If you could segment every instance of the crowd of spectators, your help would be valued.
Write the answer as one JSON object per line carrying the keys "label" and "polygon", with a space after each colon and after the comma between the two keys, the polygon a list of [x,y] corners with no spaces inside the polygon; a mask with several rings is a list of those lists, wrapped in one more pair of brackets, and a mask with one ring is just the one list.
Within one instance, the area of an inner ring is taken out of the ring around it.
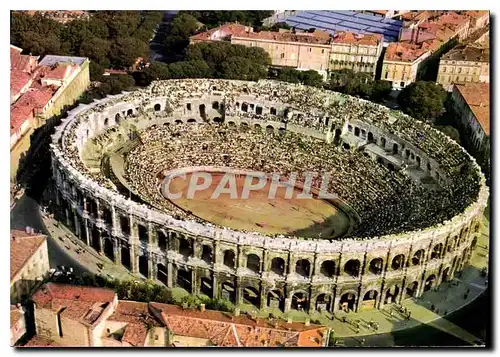
{"label": "crowd of spectators", "polygon": [[[99,104],[77,117],[63,140],[65,155],[74,167],[110,189],[116,189],[111,181],[101,173],[90,172],[81,161],[79,152],[75,144],[75,136],[80,122],[89,120],[92,114],[122,101],[140,101],[144,107],[151,103],[152,98],[168,98],[168,106],[159,115],[169,116],[191,98],[198,99],[206,95],[219,96],[225,116],[236,116],[290,123],[326,132],[343,126],[346,121],[355,119],[369,123],[410,143],[438,162],[442,170],[446,173],[447,185],[440,190],[430,190],[408,176],[405,170],[389,170],[356,150],[348,151],[325,141],[287,131],[276,131],[272,133],[254,128],[209,123],[152,127],[139,132],[141,143],[126,155],[126,178],[135,191],[145,202],[178,218],[195,219],[190,212],[182,211],[163,197],[159,189],[159,178],[163,171],[190,166],[219,166],[278,173],[285,177],[294,171],[299,175],[309,171],[331,174],[329,190],[357,211],[361,221],[352,236],[363,238],[414,230],[436,225],[450,219],[474,202],[479,190],[479,175],[467,156],[459,146],[451,143],[447,137],[423,123],[379,105],[340,94],[305,86],[271,81],[248,82],[207,79],[189,79],[154,82],[146,89],[135,91]],[[241,111],[241,98],[253,98],[257,100],[282,103],[289,109],[275,114],[259,114]],[[113,137],[114,125],[91,140],[105,142]]]}

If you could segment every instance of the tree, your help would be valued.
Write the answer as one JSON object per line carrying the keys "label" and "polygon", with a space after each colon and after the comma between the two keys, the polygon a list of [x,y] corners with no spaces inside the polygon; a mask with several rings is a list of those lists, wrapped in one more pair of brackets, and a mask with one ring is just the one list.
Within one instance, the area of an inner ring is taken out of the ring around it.
{"label": "tree", "polygon": [[207,78],[211,77],[212,73],[211,69],[205,61],[201,60],[193,60],[189,61],[184,61],[176,62],[169,64],[170,78],[176,78],[180,79],[185,78]]}
{"label": "tree", "polygon": [[93,36],[85,40],[80,46],[78,53],[81,56],[88,57],[92,61],[94,61],[105,67],[109,66],[108,54],[111,46],[110,41]]}
{"label": "tree", "polygon": [[300,81],[305,85],[317,87],[321,87],[324,85],[323,78],[317,71],[313,70],[309,70],[307,71],[300,71],[299,74]]}
{"label": "tree", "polygon": [[90,76],[91,81],[101,81],[104,71],[104,67],[100,65],[100,64],[94,61],[91,61],[89,66]]}
{"label": "tree", "polygon": [[432,122],[445,111],[444,104],[448,93],[442,87],[434,82],[426,81],[417,81],[404,88],[398,96],[398,102],[403,112],[417,119]]}
{"label": "tree", "polygon": [[123,38],[117,39],[115,43],[112,45],[109,53],[111,62],[112,65],[118,67],[128,67],[134,64],[135,60],[139,57],[147,58],[148,52],[148,48],[147,44],[138,40],[134,38]]}
{"label": "tree", "polygon": [[230,11],[225,10],[221,11],[184,11],[192,16],[209,28],[220,26],[222,24],[232,22],[238,22],[242,24],[253,26],[259,26],[262,24],[262,20],[272,15],[272,11]]}
{"label": "tree", "polygon": [[444,126],[436,126],[435,128],[439,130],[450,137],[450,138],[454,140],[459,144],[460,144],[460,134],[458,130],[452,126],[448,125]]}
{"label": "tree", "polygon": [[388,81],[381,80],[377,80],[373,82],[372,90],[370,96],[370,100],[377,102],[382,102],[384,98],[386,98],[390,93],[392,89],[392,84]]}
{"label": "tree", "polygon": [[143,71],[146,77],[146,81],[150,82],[154,80],[165,80],[171,78],[170,73],[169,66],[166,64],[160,62],[154,61],[146,68]]}
{"label": "tree", "polygon": [[167,31],[167,36],[164,45],[164,51],[167,56],[172,56],[178,55],[183,53],[186,48],[189,44],[189,37],[193,35],[199,27],[198,21],[192,16],[184,12],[180,12],[173,20],[170,25]]}

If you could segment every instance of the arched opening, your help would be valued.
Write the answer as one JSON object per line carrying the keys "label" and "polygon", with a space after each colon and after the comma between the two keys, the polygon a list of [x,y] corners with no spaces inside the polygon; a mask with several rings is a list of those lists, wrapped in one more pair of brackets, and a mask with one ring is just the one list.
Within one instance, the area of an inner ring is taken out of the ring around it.
{"label": "arched opening", "polygon": [[132,116],[133,114],[133,110],[131,109],[130,108],[127,112],[127,116]]}
{"label": "arched opening", "polygon": [[477,244],[477,239],[478,238],[474,237],[471,243],[470,249],[471,251],[474,250]]}
{"label": "arched opening", "polygon": [[192,242],[189,240],[183,238],[179,238],[179,253],[186,259],[187,259],[192,256],[193,252]]}
{"label": "arched opening", "polygon": [[349,275],[353,277],[358,277],[360,272],[360,264],[359,260],[355,259],[351,259],[345,264],[344,268],[344,272]]}
{"label": "arched opening", "polygon": [[158,112],[159,111],[161,110],[161,104],[158,103],[154,105],[154,111]]}
{"label": "arched opening", "polygon": [[357,127],[355,127],[354,130],[354,135],[358,137],[359,137],[360,133],[360,129]]}
{"label": "arched opening", "polygon": [[381,157],[377,157],[377,158],[376,162],[381,165],[384,165],[384,162],[382,158]]}
{"label": "arched opening", "polygon": [[263,109],[261,106],[257,106],[256,109],[256,114],[258,115],[262,115]]}
{"label": "arched opening", "polygon": [[176,119],[174,123],[177,125],[179,125],[183,124],[182,120],[178,119]]}
{"label": "arched opening", "polygon": [[178,269],[177,274],[177,282],[176,280],[177,286],[178,286],[184,289],[189,293],[192,293],[191,289],[192,285],[192,275],[190,271],[187,271],[183,269]]}
{"label": "arched opening", "polygon": [[402,254],[398,254],[400,255],[396,255],[392,260],[391,267],[393,270],[398,270],[403,268],[404,266],[405,256]]}
{"label": "arched opening", "polygon": [[112,214],[111,210],[106,207],[103,207],[102,210],[102,217],[105,223],[110,226],[113,224],[112,219]]}
{"label": "arched opening", "polygon": [[362,138],[366,138],[366,130],[362,129],[361,130],[361,136]]}
{"label": "arched opening", "polygon": [[331,307],[332,300],[332,296],[329,294],[319,294],[316,300],[315,310],[320,312],[325,311],[330,311]]}
{"label": "arched opening", "polygon": [[228,124],[228,126],[233,127],[237,126],[236,125],[234,121],[229,121]]}
{"label": "arched opening", "polygon": [[348,127],[348,131],[351,132],[353,131],[353,129],[352,125],[349,124]]}
{"label": "arched opening", "polygon": [[216,101],[215,100],[212,104],[212,108],[216,110],[219,110],[219,103]]}
{"label": "arched opening", "polygon": [[212,297],[213,293],[213,284],[212,279],[204,277],[203,276],[200,280],[200,289],[201,293],[209,297]]}
{"label": "arched opening", "polygon": [[161,250],[167,250],[167,238],[165,234],[161,231],[158,231],[157,233],[158,241],[158,245]]}
{"label": "arched opening", "polygon": [[199,105],[199,112],[201,117],[204,118],[205,118],[206,114],[206,111],[205,106],[206,105],[203,104]]}
{"label": "arched opening", "polygon": [[167,267],[162,264],[157,264],[157,279],[161,282],[166,285],[168,285],[168,271]]}
{"label": "arched opening", "polygon": [[189,111],[193,110],[192,109],[191,103],[187,103],[186,105],[186,109]]}
{"label": "arched opening", "polygon": [[255,105],[251,103],[250,106],[250,108],[253,112]]}
{"label": "arched opening", "polygon": [[399,144],[395,143],[393,145],[393,154],[398,154],[398,145]]}
{"label": "arched opening", "polygon": [[349,292],[342,295],[340,301],[340,309],[344,311],[348,311],[349,310],[353,311],[355,309],[356,295],[350,292]]}
{"label": "arched opening", "polygon": [[138,230],[139,240],[143,242],[148,242],[148,231],[146,227],[140,224],[137,224]]}
{"label": "arched opening", "polygon": [[104,250],[105,256],[109,258],[112,261],[114,261],[114,251],[113,242],[109,239],[105,239],[104,242]]}
{"label": "arched opening", "polygon": [[427,171],[429,171],[429,173],[432,169],[430,163],[427,163],[426,168],[427,166]]}
{"label": "arched opening", "polygon": [[442,282],[446,282],[449,281],[450,275],[449,277],[450,269],[449,267],[445,269],[442,274]]}
{"label": "arched opening", "polygon": [[254,127],[256,130],[260,130],[261,129],[261,125],[257,123],[254,125]]}
{"label": "arched opening", "polygon": [[434,274],[432,275],[431,275],[426,279],[424,287],[424,291],[428,291],[433,288],[436,280],[436,276]]}
{"label": "arched opening", "polygon": [[120,217],[120,225],[122,233],[126,235],[130,235],[130,229],[129,220],[127,217],[121,216]]}
{"label": "arched opening", "polygon": [[258,308],[260,307],[260,294],[258,290],[252,287],[245,287],[243,290],[243,299],[244,303],[250,304],[253,305]]}
{"label": "arched opening", "polygon": [[443,247],[443,245],[444,244],[440,243],[436,245],[435,245],[431,254],[431,259],[439,259],[441,255]]}
{"label": "arched opening", "polygon": [[387,290],[385,295],[385,299],[384,303],[386,304],[390,304],[395,302],[400,290],[398,286],[392,286],[391,288]]}
{"label": "arched opening", "polygon": [[247,268],[255,273],[260,273],[260,259],[257,255],[253,254],[249,254],[247,257]]}
{"label": "arched opening", "polygon": [[115,116],[115,122],[118,126],[119,125],[121,121],[121,118],[118,112]]}
{"label": "arched opening", "polygon": [[390,171],[394,171],[394,165],[392,163],[388,163],[387,167]]}
{"label": "arched opening", "polygon": [[148,257],[144,255],[140,256],[139,257],[139,273],[145,277],[148,278],[149,276],[149,266]]}
{"label": "arched opening", "polygon": [[223,262],[224,260],[224,265],[232,269],[234,269],[235,265],[235,253],[231,250],[226,250],[224,253],[224,257]]}
{"label": "arched opening", "polygon": [[336,129],[335,131],[335,135],[334,137],[335,139],[339,139],[341,135],[341,129]]}
{"label": "arched opening", "polygon": [[423,249],[421,249],[416,252],[415,253],[412,259],[412,264],[413,266],[420,265],[423,261],[424,255],[425,253]]}
{"label": "arched opening", "polygon": [[421,162],[421,160],[419,156],[417,156],[416,159],[417,163],[417,167],[420,168]]}
{"label": "arched opening", "polygon": [[386,144],[386,139],[383,137],[381,137],[380,142],[380,146],[383,148],[385,148]]}
{"label": "arched opening", "polygon": [[286,130],[285,128],[279,128],[278,130],[278,134],[280,135],[284,135]]}
{"label": "arched opening", "polygon": [[362,305],[363,309],[372,309],[376,307],[376,303],[378,295],[378,292],[375,290],[370,290],[365,293],[363,298]]}
{"label": "arched opening", "polygon": [[105,118],[104,123],[104,127],[107,128],[109,124],[109,118]]}
{"label": "arched opening", "polygon": [[307,311],[308,307],[309,304],[308,299],[306,294],[302,292],[297,292],[292,295],[291,309],[301,311]]}
{"label": "arched opening", "polygon": [[267,306],[270,308],[276,308],[282,310],[284,310],[284,301],[282,293],[280,290],[272,290],[268,293],[267,298]]}
{"label": "arched opening", "polygon": [[236,108],[240,109],[238,108],[240,108],[240,103],[238,102],[236,102]]}
{"label": "arched opening", "polygon": [[408,159],[410,155],[410,152],[407,148],[405,151],[405,158],[407,158]]}
{"label": "arched opening", "polygon": [[310,262],[306,259],[301,259],[297,261],[295,269],[295,272],[301,276],[308,278],[310,273]]}
{"label": "arched opening", "polygon": [[276,108],[272,107],[270,109],[270,114],[273,115],[277,115],[277,113]]}
{"label": "arched opening", "polygon": [[127,269],[131,270],[131,265],[130,252],[128,248],[129,247],[122,247],[121,250],[121,261],[122,265],[126,267]]}
{"label": "arched opening", "polygon": [[214,117],[213,121],[216,123],[222,123],[223,121],[221,117]]}
{"label": "arched opening", "polygon": [[331,260],[326,260],[328,261],[323,261],[320,268],[320,272],[323,276],[328,277],[333,277],[335,274],[335,262]]}
{"label": "arched opening", "polygon": [[418,290],[418,282],[416,281],[412,282],[414,283],[409,284],[406,288],[406,298],[409,298],[416,297]]}
{"label": "arched opening", "polygon": [[370,273],[377,275],[381,274],[383,269],[383,260],[380,258],[375,258],[370,261],[369,268]]}
{"label": "arched opening", "polygon": [[226,282],[222,284],[222,291],[221,295],[222,299],[229,301],[233,303],[235,302],[235,289],[233,285],[230,283]]}
{"label": "arched opening", "polygon": [[192,118],[191,118],[187,120],[187,123],[191,124],[195,124],[196,122],[196,120]]}
{"label": "arched opening", "polygon": [[285,262],[282,258],[278,257],[274,258],[273,258],[271,262],[271,271],[279,275],[284,275],[285,273]]}
{"label": "arched opening", "polygon": [[203,245],[202,248],[202,257],[201,255],[202,260],[208,264],[211,264],[212,262],[212,251],[211,247],[207,245]]}
{"label": "arched opening", "polygon": [[244,112],[248,112],[248,105],[247,103],[243,103],[241,106],[241,110]]}
{"label": "arched opening", "polygon": [[266,126],[266,132],[269,134],[273,134],[274,132],[274,127],[270,125]]}
{"label": "arched opening", "polygon": [[368,142],[372,142],[374,141],[374,137],[372,132],[368,132]]}
{"label": "arched opening", "polygon": [[243,131],[247,131],[249,127],[248,123],[244,122],[241,122],[240,127],[241,130]]}
{"label": "arched opening", "polygon": [[346,150],[350,150],[350,145],[347,143],[343,143],[343,148]]}
{"label": "arched opening", "polygon": [[[101,252],[101,246],[99,233],[98,229],[94,226],[91,230],[91,245],[97,252]],[[74,221],[72,220],[70,221],[74,223]]]}

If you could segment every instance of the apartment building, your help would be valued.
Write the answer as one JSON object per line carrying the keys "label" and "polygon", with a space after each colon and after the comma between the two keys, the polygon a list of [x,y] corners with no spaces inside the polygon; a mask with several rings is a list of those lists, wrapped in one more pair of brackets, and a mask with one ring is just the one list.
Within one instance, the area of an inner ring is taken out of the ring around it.
{"label": "apartment building", "polygon": [[48,273],[49,265],[46,236],[35,233],[29,226],[25,231],[17,230],[12,230],[10,241],[10,289],[11,303],[18,303],[24,296],[29,296],[31,291],[41,283]]}
{"label": "apartment building", "polygon": [[490,54],[489,47],[481,44],[472,43],[467,45],[459,45],[441,57],[439,65],[437,83],[442,85],[446,90],[451,91],[453,88],[453,84],[462,84],[470,82],[475,83],[489,83],[490,79]]}

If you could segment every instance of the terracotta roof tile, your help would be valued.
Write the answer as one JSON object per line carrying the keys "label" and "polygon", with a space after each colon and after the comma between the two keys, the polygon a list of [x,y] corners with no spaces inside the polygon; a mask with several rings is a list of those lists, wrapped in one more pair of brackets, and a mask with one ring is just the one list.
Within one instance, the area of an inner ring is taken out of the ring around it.
{"label": "terracotta roof tile", "polygon": [[35,253],[38,249],[46,240],[46,236],[38,234],[32,235],[20,230],[11,230],[10,249],[10,278],[13,279],[26,263]]}
{"label": "terracotta roof tile", "polygon": [[465,84],[456,85],[457,89],[464,99],[472,111],[487,136],[490,136],[490,87],[489,83],[467,83]]}
{"label": "terracotta roof tile", "polygon": [[20,347],[34,348],[32,347],[60,347],[60,345],[56,343],[56,342],[43,337],[38,336],[40,335],[35,335],[24,345]]}
{"label": "terracotta roof tile", "polygon": [[131,323],[126,325],[124,333],[122,338],[122,342],[126,342],[130,344],[135,347],[144,347],[146,339],[148,333],[148,329],[146,325],[142,324],[137,324]]}
{"label": "terracotta roof tile", "polygon": [[384,56],[384,60],[392,61],[411,62],[416,60],[427,52],[428,52],[428,49],[422,48],[420,45],[398,42],[394,42],[389,44],[387,48]]}
{"label": "terracotta roof tile", "polygon": [[13,305],[11,305],[10,308],[10,327],[12,328],[17,322],[23,318],[24,318],[24,314],[19,310],[17,306]]}

